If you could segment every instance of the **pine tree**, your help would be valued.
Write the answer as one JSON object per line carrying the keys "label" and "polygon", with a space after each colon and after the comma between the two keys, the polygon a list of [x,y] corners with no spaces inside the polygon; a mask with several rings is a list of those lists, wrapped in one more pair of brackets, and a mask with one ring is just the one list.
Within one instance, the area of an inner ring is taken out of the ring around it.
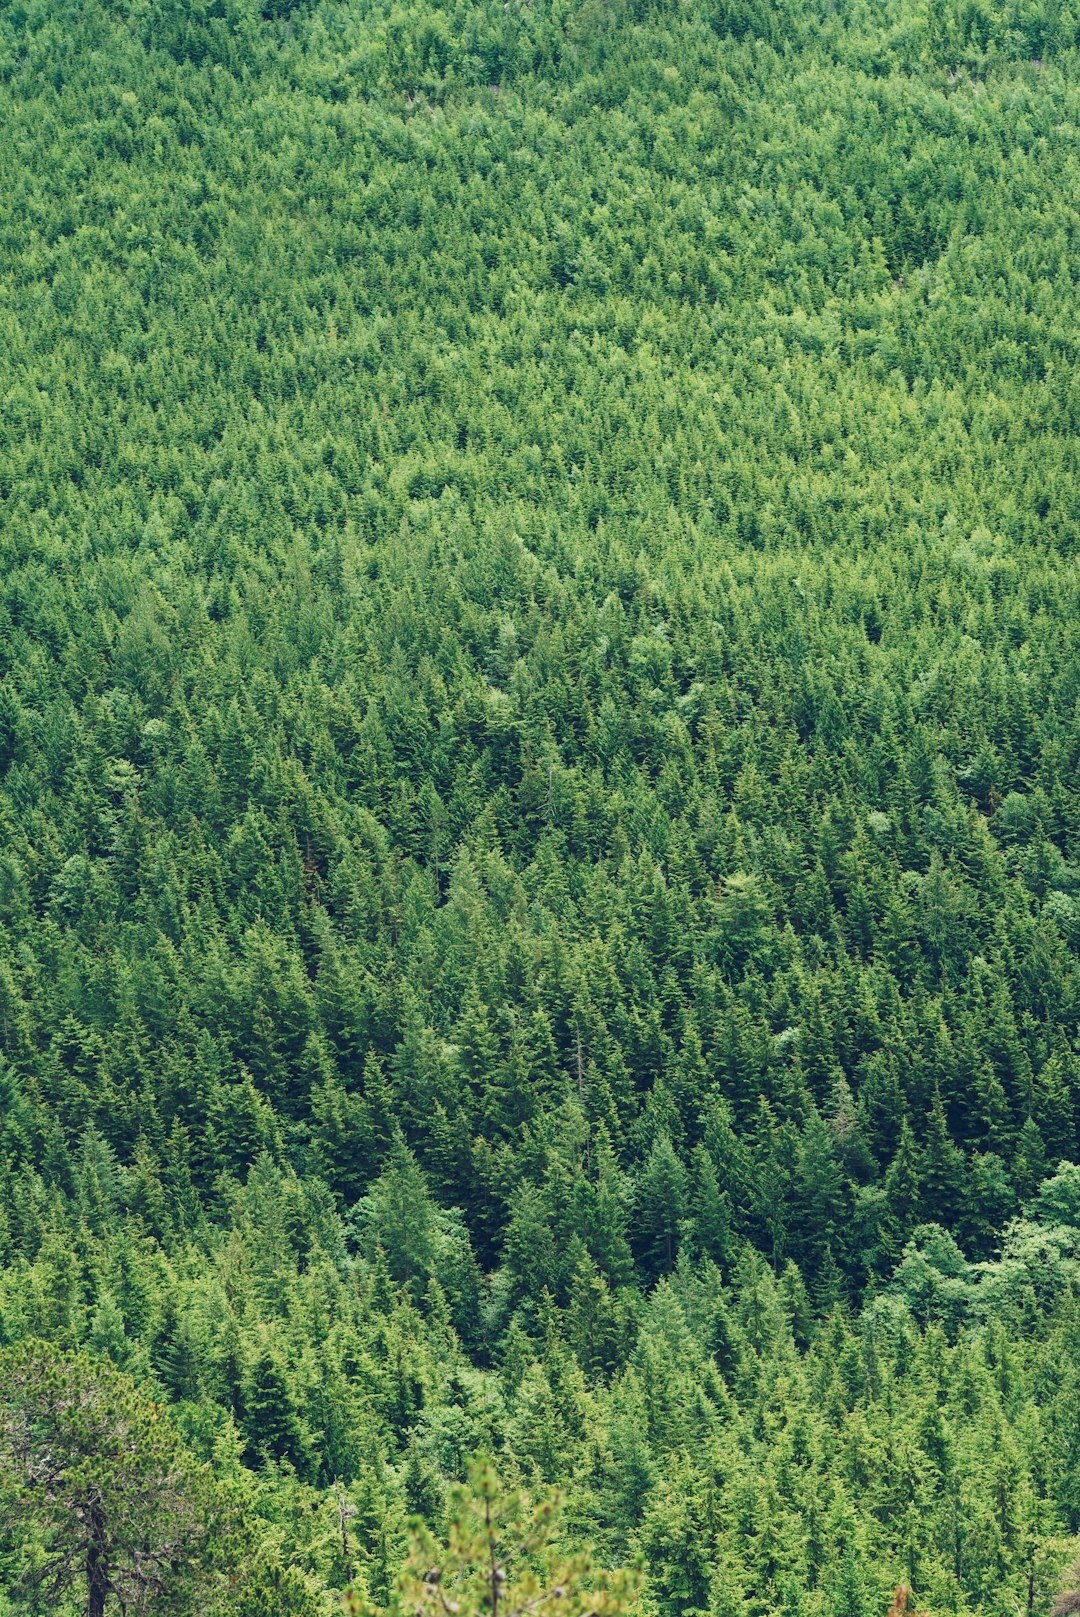
{"label": "pine tree", "polygon": [[925,1220],[950,1228],[958,1213],[962,1186],[963,1168],[961,1155],[950,1138],[940,1091],[935,1087],[932,1109],[929,1114],[921,1165],[921,1212]]}
{"label": "pine tree", "polygon": [[897,1253],[916,1222],[923,1195],[923,1160],[907,1118],[903,1118],[896,1153],[885,1175],[884,1187],[889,1239],[893,1251]]}
{"label": "pine tree", "polygon": [[1018,1196],[1022,1202],[1027,1200],[1048,1175],[1047,1155],[1041,1133],[1033,1117],[1028,1116],[1019,1133],[1013,1164],[1012,1178]]}
{"label": "pine tree", "polygon": [[678,1158],[666,1133],[661,1132],[656,1137],[637,1184],[635,1193],[634,1246],[645,1274],[652,1279],[669,1272],[675,1264],[689,1202],[689,1176]]}
{"label": "pine tree", "polygon": [[731,1207],[729,1199],[720,1188],[719,1179],[712,1158],[704,1145],[699,1143],[693,1150],[691,1161],[689,1205],[695,1251],[723,1268],[730,1263],[732,1254]]}
{"label": "pine tree", "polygon": [[152,1603],[160,1610],[188,1610],[209,1567],[208,1538],[214,1528],[215,1507],[210,1479],[186,1452],[167,1414],[138,1390],[128,1377],[83,1355],[64,1356],[43,1343],[29,1341],[6,1354],[0,1367],[0,1394],[4,1415],[0,1445],[0,1492],[7,1526],[18,1528],[17,1555],[8,1578],[9,1590],[37,1602],[64,1600],[81,1584],[88,1617],[103,1617],[111,1597],[130,1607]]}
{"label": "pine tree", "polygon": [[263,1346],[259,1351],[247,1375],[243,1389],[242,1418],[248,1464],[258,1465],[266,1462],[287,1460],[303,1475],[309,1468],[307,1441],[285,1373],[269,1346]]}

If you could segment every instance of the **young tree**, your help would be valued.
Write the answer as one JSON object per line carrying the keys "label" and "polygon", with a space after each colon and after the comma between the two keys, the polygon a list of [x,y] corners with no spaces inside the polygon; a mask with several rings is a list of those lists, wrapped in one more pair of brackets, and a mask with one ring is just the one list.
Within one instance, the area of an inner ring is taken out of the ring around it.
{"label": "young tree", "polygon": [[191,1459],[166,1414],[125,1375],[82,1354],[65,1356],[44,1343],[31,1341],[0,1356],[0,1527],[22,1563],[17,1589],[39,1601],[55,1602],[83,1586],[87,1617],[103,1617],[112,1598],[127,1612],[186,1610],[202,1567],[213,1513],[213,1493],[208,1474]]}
{"label": "young tree", "polygon": [[[471,1465],[467,1483],[454,1488],[449,1502],[447,1542],[441,1543],[420,1521],[413,1524],[408,1555],[392,1592],[387,1617],[529,1617],[542,1613],[560,1617],[623,1617],[635,1601],[641,1583],[636,1571],[598,1569],[587,1552],[564,1554],[556,1545],[559,1497],[550,1494],[530,1509],[519,1491],[503,1489],[493,1466],[483,1458]],[[368,1609],[358,1594],[346,1595],[346,1611],[354,1617],[366,1617]]]}

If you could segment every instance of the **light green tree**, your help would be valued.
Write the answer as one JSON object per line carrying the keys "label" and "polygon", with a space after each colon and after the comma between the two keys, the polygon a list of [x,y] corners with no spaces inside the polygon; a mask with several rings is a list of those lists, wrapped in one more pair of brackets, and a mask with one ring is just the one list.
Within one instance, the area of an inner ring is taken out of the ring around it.
{"label": "light green tree", "polygon": [[[392,1591],[386,1617],[528,1617],[541,1613],[557,1613],[559,1617],[622,1617],[634,1607],[641,1584],[636,1570],[603,1568],[584,1550],[566,1550],[558,1540],[559,1495],[550,1493],[533,1506],[518,1489],[504,1487],[492,1463],[482,1458],[471,1465],[467,1482],[451,1491],[445,1542],[418,1520],[412,1526],[408,1554]],[[353,1617],[370,1617],[374,1610],[360,1595],[351,1592],[345,1596],[345,1609]]]}

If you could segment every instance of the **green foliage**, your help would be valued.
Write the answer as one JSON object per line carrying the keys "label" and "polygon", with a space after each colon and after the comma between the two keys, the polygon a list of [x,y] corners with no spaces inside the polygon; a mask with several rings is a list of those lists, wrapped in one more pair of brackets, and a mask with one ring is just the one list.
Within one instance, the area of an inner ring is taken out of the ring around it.
{"label": "green foliage", "polygon": [[[429,1613],[470,1617],[521,1617],[534,1611],[553,1610],[583,1617],[619,1617],[634,1605],[640,1584],[633,1572],[596,1569],[587,1553],[559,1554],[557,1539],[557,1497],[547,1496],[530,1509],[520,1491],[504,1489],[490,1461],[481,1459],[470,1464],[467,1483],[453,1489],[446,1509],[447,1533],[445,1545],[421,1522],[412,1528],[408,1553],[396,1582],[388,1611],[396,1617],[428,1617]],[[346,1595],[345,1610],[361,1614],[366,1610],[364,1601],[351,1591]]]}
{"label": "green foliage", "polygon": [[0,1364],[0,1521],[9,1552],[8,1588],[14,1600],[60,1606],[76,1586],[84,1592],[88,1617],[100,1617],[112,1597],[130,1611],[188,1611],[200,1571],[205,1579],[210,1559],[208,1537],[215,1529],[213,1491],[205,1471],[190,1461],[166,1412],[115,1371],[96,1365],[85,1355],[61,1357],[43,1343],[31,1341],[5,1353]]}
{"label": "green foliage", "polygon": [[[903,1580],[928,1612],[1043,1617],[1080,1513],[1080,1191],[1080,649],[1076,379],[1077,11],[1071,0],[708,1],[564,0],[302,0],[25,0],[0,14],[0,1340],[105,1388],[148,1442],[154,1405],[193,1478],[208,1466],[246,1528],[224,1609],[325,1614],[350,1583],[382,1610],[398,1599],[414,1512],[444,1547],[471,1455],[495,1453],[509,1489],[566,1491],[564,1554],[644,1563],[643,1609],[668,1617],[873,1617]],[[0,1573],[10,1603],[59,1542],[37,1503]]]}

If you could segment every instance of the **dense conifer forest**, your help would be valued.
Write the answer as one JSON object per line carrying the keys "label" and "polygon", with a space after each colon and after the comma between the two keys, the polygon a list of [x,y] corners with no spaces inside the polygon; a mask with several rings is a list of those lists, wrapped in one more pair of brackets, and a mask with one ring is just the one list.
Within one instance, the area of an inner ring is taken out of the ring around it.
{"label": "dense conifer forest", "polygon": [[0,1613],[87,1610],[59,1517],[3,1457],[74,1406],[117,1433],[107,1474],[168,1545],[217,1544],[208,1583],[146,1571],[147,1526],[129,1524],[130,1581],[99,1579],[101,1610],[302,1617],[392,1606],[412,1516],[441,1541],[477,1454],[530,1504],[562,1490],[561,1554],[641,1569],[642,1617],[882,1617],[901,1580],[929,1617],[1045,1617],[1068,1584],[1080,1523],[1080,10],[1065,0],[256,0],[6,0],[0,18],[0,1351],[7,1368],[0,1448]]}

